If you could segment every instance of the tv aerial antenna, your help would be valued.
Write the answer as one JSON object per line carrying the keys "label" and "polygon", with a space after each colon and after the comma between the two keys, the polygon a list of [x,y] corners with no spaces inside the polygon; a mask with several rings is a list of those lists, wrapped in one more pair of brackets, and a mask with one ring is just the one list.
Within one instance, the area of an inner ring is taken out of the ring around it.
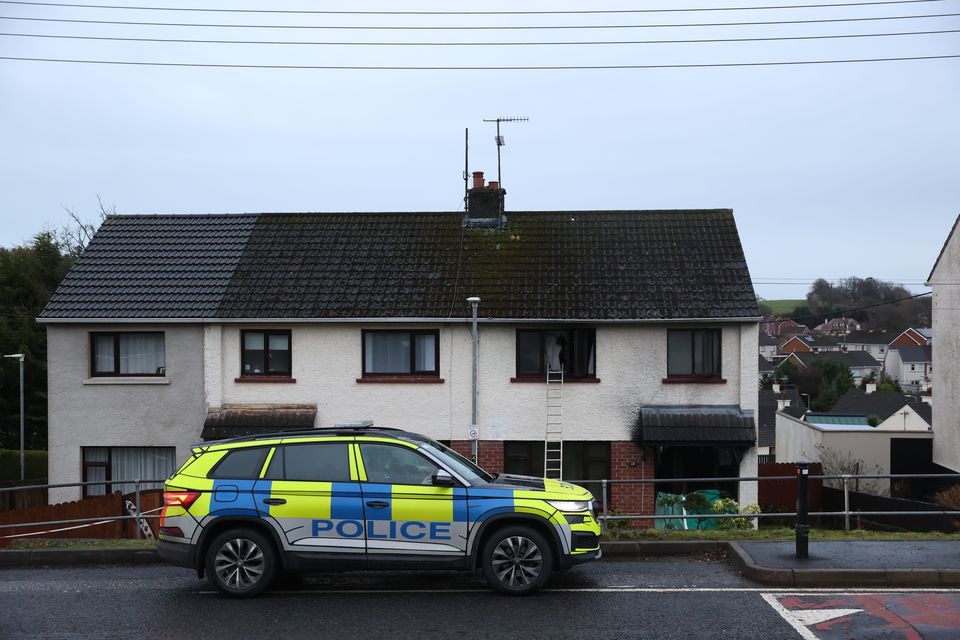
{"label": "tv aerial antenna", "polygon": [[501,171],[501,149],[505,144],[504,138],[501,134],[500,127],[501,123],[512,122],[528,122],[530,118],[524,117],[500,117],[493,119],[483,119],[484,122],[496,122],[496,136],[495,140],[497,148],[497,155],[498,163],[497,167],[498,171],[498,183],[502,189],[503,185]]}

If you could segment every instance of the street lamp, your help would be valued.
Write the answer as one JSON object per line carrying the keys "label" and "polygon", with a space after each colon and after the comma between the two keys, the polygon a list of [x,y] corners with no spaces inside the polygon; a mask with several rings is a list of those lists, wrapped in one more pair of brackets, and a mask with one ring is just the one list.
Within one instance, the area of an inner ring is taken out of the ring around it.
{"label": "street lamp", "polygon": [[19,389],[20,423],[20,477],[21,481],[25,479],[24,430],[24,359],[25,357],[23,353],[12,354],[4,355],[4,358],[19,359]]}
{"label": "street lamp", "polygon": [[477,409],[478,359],[478,339],[477,324],[478,306],[481,298],[475,296],[471,296],[466,300],[471,304],[472,312],[472,407],[470,431],[471,443],[471,454],[473,462],[476,464],[478,460],[478,438],[479,434]]}

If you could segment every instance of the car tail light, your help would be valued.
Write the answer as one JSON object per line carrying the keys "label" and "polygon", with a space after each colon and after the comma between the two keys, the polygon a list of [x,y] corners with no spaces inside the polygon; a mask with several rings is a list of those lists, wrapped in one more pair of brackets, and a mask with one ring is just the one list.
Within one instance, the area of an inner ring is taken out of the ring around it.
{"label": "car tail light", "polygon": [[201,492],[195,491],[166,491],[163,493],[164,507],[170,507],[175,506],[187,509],[200,497]]}

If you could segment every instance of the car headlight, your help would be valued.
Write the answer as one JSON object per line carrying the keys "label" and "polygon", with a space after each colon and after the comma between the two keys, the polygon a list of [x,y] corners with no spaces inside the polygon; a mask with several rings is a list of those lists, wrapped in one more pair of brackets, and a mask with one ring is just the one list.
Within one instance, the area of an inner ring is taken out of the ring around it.
{"label": "car headlight", "polygon": [[577,512],[588,511],[590,505],[589,501],[546,501],[553,507],[562,512]]}

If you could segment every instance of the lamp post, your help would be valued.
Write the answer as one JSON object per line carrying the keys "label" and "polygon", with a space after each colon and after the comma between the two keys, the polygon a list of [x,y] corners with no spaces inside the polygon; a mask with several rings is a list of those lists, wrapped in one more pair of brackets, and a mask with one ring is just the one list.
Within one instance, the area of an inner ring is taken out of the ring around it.
{"label": "lamp post", "polygon": [[24,428],[24,357],[23,353],[12,354],[4,355],[5,358],[14,358],[19,360],[19,402],[20,412],[19,416],[20,420],[20,477],[21,481],[25,479],[25,464],[24,445],[25,441]]}
{"label": "lamp post", "polygon": [[477,399],[478,391],[478,337],[477,326],[478,306],[481,298],[475,296],[471,296],[466,300],[471,304],[472,312],[472,395],[470,435],[471,437],[471,451],[472,461],[476,464],[478,460],[478,438],[479,434],[478,423]]}

